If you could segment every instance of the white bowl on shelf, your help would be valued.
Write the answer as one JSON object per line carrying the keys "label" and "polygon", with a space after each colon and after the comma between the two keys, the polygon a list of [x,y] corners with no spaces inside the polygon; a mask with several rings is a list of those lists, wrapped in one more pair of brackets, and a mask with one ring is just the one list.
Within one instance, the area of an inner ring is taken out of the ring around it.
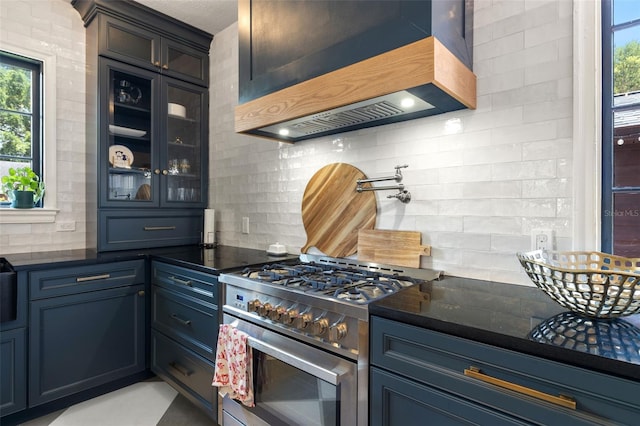
{"label": "white bowl on shelf", "polygon": [[182,105],[174,103],[168,103],[168,115],[184,118],[186,117],[186,108]]}

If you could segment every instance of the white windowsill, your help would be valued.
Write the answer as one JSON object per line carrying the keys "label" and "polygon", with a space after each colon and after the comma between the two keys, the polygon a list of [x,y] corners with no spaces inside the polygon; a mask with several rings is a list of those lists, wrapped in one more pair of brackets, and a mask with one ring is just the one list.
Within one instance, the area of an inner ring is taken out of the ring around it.
{"label": "white windowsill", "polygon": [[0,224],[19,224],[42,223],[53,223],[59,210],[57,209],[38,208],[28,209],[9,209],[0,209]]}

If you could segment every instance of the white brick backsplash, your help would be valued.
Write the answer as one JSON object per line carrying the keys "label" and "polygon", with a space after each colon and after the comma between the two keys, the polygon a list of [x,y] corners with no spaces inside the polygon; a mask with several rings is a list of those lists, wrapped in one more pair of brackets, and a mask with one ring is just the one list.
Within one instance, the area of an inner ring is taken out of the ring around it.
{"label": "white brick backsplash", "polygon": [[[56,217],[56,221],[76,221],[76,230],[71,232],[56,232],[56,223],[45,223],[29,225],[15,224],[0,224],[0,234],[10,236],[3,241],[1,254],[73,249],[81,249],[86,247],[85,205],[86,199],[83,176],[86,151],[85,122],[85,28],[79,14],[68,1],[58,0],[45,1],[37,0],[10,0],[0,2],[0,41],[9,48],[15,46],[32,51],[38,60],[55,54],[56,71],[56,110],[57,206],[60,212]],[[48,114],[46,110],[43,115],[46,121]]]}
{"label": "white brick backsplash", "polygon": [[562,178],[558,179],[547,179],[529,180],[523,181],[522,196],[526,198],[553,197],[566,197],[571,195],[571,191],[570,180],[566,178]]}
{"label": "white brick backsplash", "polygon": [[[315,172],[331,162],[346,162],[359,168],[369,177],[392,175],[394,165],[408,164],[402,181],[413,197],[409,205],[385,198],[394,191],[377,191],[378,212],[376,226],[382,229],[418,230],[432,246],[432,257],[422,257],[422,265],[444,270],[447,274],[531,285],[514,256],[516,251],[529,249],[531,228],[539,227],[554,229],[558,247],[572,248],[572,192],[573,160],[573,77],[572,1],[544,0],[475,0],[474,71],[478,77],[478,108],[309,140],[291,145],[235,134],[233,109],[237,104],[238,40],[236,23],[214,36],[211,53],[209,205],[216,209],[218,242],[224,244],[261,249],[278,240],[294,253],[307,242],[300,211],[304,188]],[[38,0],[18,0],[0,3],[0,35],[3,39],[48,52],[55,50],[58,56],[58,149],[74,160],[59,158],[59,206],[65,221],[76,220],[77,229],[84,229],[84,195],[73,195],[78,189],[71,164],[84,155],[84,28],[78,14],[66,0],[46,2],[53,18],[38,9]],[[55,224],[42,224],[36,228],[41,238],[24,239],[31,231],[31,225],[4,226],[2,232],[14,236],[5,252],[20,252],[43,248],[43,241],[60,248],[82,248],[84,243],[81,232],[55,233]],[[241,234],[241,217],[250,216],[251,234]]]}
{"label": "white brick backsplash", "polygon": [[[517,262],[514,252],[529,249],[531,228],[537,226],[550,227],[564,240],[571,235],[572,117],[572,91],[571,8],[554,0],[516,0],[500,1],[476,0],[474,70],[478,78],[478,109],[458,111],[402,123],[285,145],[234,135],[232,121],[219,119],[218,124],[227,128],[214,130],[225,138],[211,140],[217,159],[212,157],[212,180],[230,176],[235,178],[211,188],[211,206],[219,210],[237,209],[236,219],[230,219],[221,226],[221,242],[237,242],[261,249],[264,241],[279,241],[289,248],[302,246],[306,240],[301,220],[279,230],[278,214],[300,217],[299,202],[307,182],[318,169],[329,163],[342,161],[353,164],[370,177],[390,175],[395,164],[408,164],[403,182],[413,199],[407,206],[385,197],[392,192],[382,191],[376,194],[378,205],[377,227],[383,229],[416,229],[433,245],[431,257],[422,259],[423,266],[440,268],[451,274],[530,285]],[[263,227],[267,235],[239,237],[238,219],[257,201],[255,193],[238,201],[237,194],[245,184],[239,177],[249,169],[259,179],[273,179],[273,173],[284,175],[289,184],[280,190],[292,191],[297,188],[294,205],[284,213],[275,212],[269,203],[287,204],[278,196],[260,198],[260,208],[268,212],[266,221],[277,225]],[[213,51],[237,44],[236,25],[215,36]],[[227,69],[235,71],[237,56],[232,54],[213,64],[212,77]],[[214,78],[211,89],[227,98],[216,100],[225,105],[236,105],[235,91],[219,88]],[[255,162],[276,163],[276,168],[255,173]],[[270,159],[268,151],[278,152],[277,159]],[[267,147],[254,157],[260,143]],[[543,33],[536,42],[529,38]]]}
{"label": "white brick backsplash", "polygon": [[539,178],[551,178],[556,177],[556,161],[553,159],[546,159],[548,160],[527,161],[508,163],[502,163],[490,165],[491,179],[499,181],[508,180],[534,179]]}
{"label": "white brick backsplash", "polygon": [[512,235],[520,235],[522,223],[522,218],[514,216],[510,217],[491,217],[471,216],[463,217],[464,232],[481,233],[496,233]]}

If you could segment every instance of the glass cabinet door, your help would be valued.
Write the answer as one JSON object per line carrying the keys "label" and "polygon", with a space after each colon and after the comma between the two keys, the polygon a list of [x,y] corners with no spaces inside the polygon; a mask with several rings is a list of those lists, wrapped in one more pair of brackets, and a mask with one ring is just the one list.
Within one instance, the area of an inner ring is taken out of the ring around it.
{"label": "glass cabinet door", "polygon": [[136,64],[152,70],[157,70],[161,67],[160,57],[160,53],[161,40],[159,35],[142,29],[113,18],[107,17],[100,21],[102,35],[101,38],[100,53],[107,56],[126,61],[127,63]]}
{"label": "glass cabinet door", "polygon": [[115,206],[136,204],[141,205],[158,204],[156,187],[158,178],[152,171],[156,156],[153,142],[155,137],[154,132],[153,103],[154,77],[152,72],[148,77],[143,73],[133,73],[117,66],[108,66],[108,70],[107,119],[108,123],[102,131],[106,133],[106,144],[102,144],[103,154],[106,159],[101,166],[106,168],[106,187],[101,198],[104,203]]}
{"label": "glass cabinet door", "polygon": [[167,79],[165,86],[165,94],[167,113],[166,126],[166,149],[161,160],[166,166],[167,173],[163,178],[166,182],[166,189],[163,193],[163,199],[170,203],[203,203],[205,199],[204,195],[205,185],[204,178],[207,174],[205,170],[207,162],[203,154],[203,142],[206,138],[206,130],[203,124],[203,115],[206,109],[206,90],[189,84]]}
{"label": "glass cabinet door", "polygon": [[195,84],[204,85],[208,84],[209,61],[208,54],[202,52],[181,44],[164,39],[162,41],[162,52],[163,57],[162,64],[163,73],[170,75]]}

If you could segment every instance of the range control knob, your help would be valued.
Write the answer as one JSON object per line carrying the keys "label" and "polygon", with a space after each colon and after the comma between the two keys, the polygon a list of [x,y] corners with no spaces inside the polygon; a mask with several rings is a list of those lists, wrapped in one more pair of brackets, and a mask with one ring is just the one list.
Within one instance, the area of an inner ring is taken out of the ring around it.
{"label": "range control knob", "polygon": [[298,329],[306,329],[308,325],[312,320],[312,315],[309,313],[303,313],[295,317],[294,322],[294,327]]}
{"label": "range control knob", "polygon": [[258,299],[254,299],[254,300],[248,302],[248,311],[250,312],[254,312],[258,313],[259,310],[262,305],[260,301]]}
{"label": "range control knob", "polygon": [[298,311],[294,309],[289,309],[291,310],[286,310],[280,317],[280,321],[284,324],[288,325],[292,325],[295,319],[298,317],[299,313]]}
{"label": "range control knob", "polygon": [[346,323],[338,323],[329,327],[329,340],[334,342],[344,338],[346,336],[347,332],[347,327]]}
{"label": "range control knob", "polygon": [[329,326],[328,320],[325,318],[320,318],[316,320],[315,320],[312,325],[312,333],[315,335],[319,336],[325,333]]}
{"label": "range control knob", "polygon": [[259,315],[265,317],[267,317],[271,311],[272,311],[273,307],[270,303],[267,302],[259,306],[258,311]]}
{"label": "range control knob", "polygon": [[279,321],[284,313],[287,311],[284,307],[278,306],[271,310],[269,314],[269,318],[274,321]]}

